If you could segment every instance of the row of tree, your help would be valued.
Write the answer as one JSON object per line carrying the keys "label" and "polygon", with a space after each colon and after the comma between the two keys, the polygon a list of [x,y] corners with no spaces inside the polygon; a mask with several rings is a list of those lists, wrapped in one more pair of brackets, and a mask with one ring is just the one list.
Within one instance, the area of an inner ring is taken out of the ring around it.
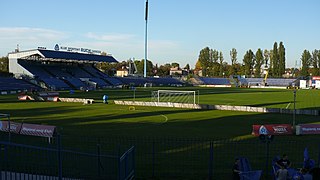
{"label": "row of tree", "polygon": [[304,50],[301,56],[301,64],[302,62],[301,75],[304,76],[312,75],[315,76],[319,76],[320,74],[320,50],[315,49],[311,54],[309,50]]}
{"label": "row of tree", "polygon": [[[286,65],[285,48],[282,41],[279,44],[275,42],[272,49],[268,50],[268,49],[263,50],[259,48],[255,53],[250,48],[245,54],[240,64],[238,61],[238,51],[233,47],[230,52],[230,58],[231,64],[229,64],[224,60],[224,56],[222,52],[217,50],[206,47],[201,50],[194,70],[197,71],[202,70],[202,76],[211,77],[220,77],[232,75],[245,75],[249,77],[263,77],[267,70],[270,77],[282,77],[286,70],[285,63]],[[315,49],[310,54],[310,50],[304,50],[301,56],[301,69],[289,69],[297,76],[307,76],[311,75],[316,76],[320,76],[320,50]],[[147,63],[147,76],[168,76],[170,73],[170,68],[176,67],[180,67],[179,63],[174,62],[170,64],[168,63],[161,65],[153,65],[152,61],[148,60]],[[123,67],[128,67],[128,61],[123,61],[119,63],[98,63],[97,68],[111,75]],[[0,57],[0,73],[8,73],[8,57]],[[134,60],[135,66],[136,64],[138,74],[143,74],[144,64],[144,59],[140,60]],[[190,66],[188,63],[183,69],[191,72]]]}
{"label": "row of tree", "polygon": [[[179,63],[174,62],[170,64],[168,63],[167,63],[163,65],[157,65],[159,64],[154,65],[151,60],[147,60],[147,76],[155,76],[155,75],[163,77],[165,76],[169,76],[170,74],[170,69],[173,68],[177,67],[180,68],[180,67]],[[115,71],[123,68],[124,67],[128,67],[129,65],[128,61],[123,61],[119,63],[100,63],[96,65],[98,69],[99,69],[111,76],[115,73]],[[134,60],[134,62],[137,68],[137,74],[143,75],[144,71],[144,59],[140,60]],[[187,70],[188,71],[190,70],[190,66],[188,63],[183,69]]]}
{"label": "row of tree", "polygon": [[285,65],[286,61],[285,54],[285,47],[281,41],[279,45],[275,42],[272,50],[263,50],[259,48],[255,53],[250,49],[246,52],[243,58],[242,63],[237,63],[237,51],[234,47],[230,52],[231,65],[224,61],[223,53],[220,51],[206,47],[200,51],[199,57],[196,65],[195,69],[202,70],[202,75],[211,77],[212,76],[238,75],[244,75],[248,76],[261,77],[263,74],[263,70],[268,71],[271,76],[276,77],[281,77],[285,72]]}

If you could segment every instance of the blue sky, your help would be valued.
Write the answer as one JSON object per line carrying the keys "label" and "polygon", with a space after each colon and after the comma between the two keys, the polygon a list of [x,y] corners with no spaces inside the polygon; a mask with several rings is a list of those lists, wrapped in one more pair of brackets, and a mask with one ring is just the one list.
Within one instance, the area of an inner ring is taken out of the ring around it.
{"label": "blue sky", "polygon": [[[294,67],[296,60],[299,67],[301,54],[304,49],[312,50],[320,48],[320,25],[319,21],[320,13],[319,9],[320,5],[320,0],[271,0],[267,1],[257,0],[192,0],[188,1],[182,0],[149,0],[148,39],[148,58],[154,63],[162,64],[166,63],[177,62],[183,67],[188,63],[193,67],[197,60],[200,50],[207,46],[223,52],[225,61],[230,62],[230,57],[229,53],[232,48],[236,48],[238,52],[238,62],[242,62],[244,53],[250,48],[255,52],[258,48],[267,49],[272,49],[273,43],[283,41],[286,49],[287,67]],[[73,47],[81,47],[101,50],[111,54],[119,61],[126,60],[130,58],[140,59],[144,58],[144,37],[145,23],[144,18],[145,0],[100,0],[80,1],[70,0],[66,1],[60,0],[49,1],[31,0],[1,0],[0,5],[1,9],[0,14],[0,56],[5,56],[16,48],[17,43],[21,50],[33,49],[42,46],[52,50],[55,44]]]}

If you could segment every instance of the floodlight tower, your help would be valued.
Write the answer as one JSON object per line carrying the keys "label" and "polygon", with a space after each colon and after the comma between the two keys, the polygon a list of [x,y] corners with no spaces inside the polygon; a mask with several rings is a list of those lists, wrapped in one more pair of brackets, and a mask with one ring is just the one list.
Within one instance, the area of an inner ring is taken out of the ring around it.
{"label": "floodlight tower", "polygon": [[147,73],[147,33],[148,17],[148,0],[146,0],[145,16],[145,51],[144,66],[144,76],[146,79]]}

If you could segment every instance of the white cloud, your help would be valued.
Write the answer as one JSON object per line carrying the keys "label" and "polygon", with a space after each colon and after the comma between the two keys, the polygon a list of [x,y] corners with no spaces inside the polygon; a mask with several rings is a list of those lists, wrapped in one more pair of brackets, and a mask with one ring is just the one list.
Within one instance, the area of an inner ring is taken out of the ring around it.
{"label": "white cloud", "polygon": [[52,30],[48,29],[37,28],[19,27],[7,27],[1,28],[0,26],[0,39],[3,40],[39,40],[44,41],[53,40],[62,39],[66,38],[66,34],[62,32]]}
{"label": "white cloud", "polygon": [[130,34],[115,34],[99,35],[97,34],[92,32],[88,32],[86,35],[86,37],[92,39],[100,41],[107,41],[111,42],[120,41],[129,41],[135,38],[135,36]]}
{"label": "white cloud", "polygon": [[67,33],[53,30],[49,29],[40,28],[18,27],[0,27],[0,40],[2,45],[0,48],[0,56],[6,56],[8,52],[12,52],[16,47],[18,43],[19,45],[21,50],[34,49],[38,47],[39,46],[54,46],[54,44],[58,42],[68,38],[68,37]]}
{"label": "white cloud", "polygon": [[[0,27],[0,41],[2,45],[0,47],[0,56],[6,56],[8,52],[12,52],[18,43],[21,50],[35,49],[40,46],[46,47],[49,49],[53,49],[54,45],[57,43],[64,46],[77,47],[82,47],[104,51],[113,55],[117,60],[122,61],[133,57],[137,59],[144,59],[144,37],[142,36],[131,34],[123,34],[115,33],[99,34],[94,32],[90,32],[81,34],[74,33],[70,33],[48,29],[40,28],[16,27]],[[148,38],[148,58],[156,63],[163,64],[172,61],[185,61],[186,55],[180,42],[168,40],[156,40]]]}

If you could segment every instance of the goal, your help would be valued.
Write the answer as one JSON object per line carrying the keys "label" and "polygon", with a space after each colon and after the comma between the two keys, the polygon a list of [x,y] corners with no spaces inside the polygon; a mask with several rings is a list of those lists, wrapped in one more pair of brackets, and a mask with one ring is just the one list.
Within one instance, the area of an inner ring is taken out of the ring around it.
{"label": "goal", "polygon": [[191,104],[195,105],[196,103],[196,92],[194,91],[184,91],[166,90],[158,90],[156,91],[152,91],[151,100],[154,102],[158,102],[158,103],[162,102],[179,103]]}

